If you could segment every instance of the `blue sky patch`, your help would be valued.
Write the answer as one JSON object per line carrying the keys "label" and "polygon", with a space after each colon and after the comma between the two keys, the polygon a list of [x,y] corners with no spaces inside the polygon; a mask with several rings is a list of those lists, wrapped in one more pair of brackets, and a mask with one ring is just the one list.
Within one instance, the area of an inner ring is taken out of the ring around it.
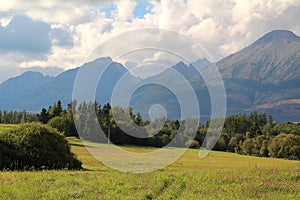
{"label": "blue sky patch", "polygon": [[152,5],[146,1],[144,0],[138,0],[137,3],[136,7],[133,13],[136,18],[144,18],[144,15],[148,13],[149,13],[150,10]]}
{"label": "blue sky patch", "polygon": [[113,11],[118,7],[113,3],[108,4],[106,7],[105,6],[102,10],[101,8],[101,12],[105,12],[106,18],[112,18],[112,11]]}

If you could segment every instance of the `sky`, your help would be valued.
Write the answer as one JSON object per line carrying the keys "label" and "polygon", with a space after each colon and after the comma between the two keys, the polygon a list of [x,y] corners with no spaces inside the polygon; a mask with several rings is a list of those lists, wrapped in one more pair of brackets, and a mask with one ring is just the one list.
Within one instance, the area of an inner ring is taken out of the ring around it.
{"label": "sky", "polygon": [[[293,31],[296,35],[300,35],[300,0],[215,0],[211,1],[203,0],[151,0],[147,1],[139,0],[121,0],[117,1],[81,0],[64,1],[56,0],[12,0],[8,1],[0,1],[0,83],[9,78],[29,70],[40,71],[45,74],[56,75],[62,71],[80,66],[85,63],[95,48],[114,37],[132,30],[136,30],[148,28],[158,28],[166,30],[171,30],[192,39],[203,47],[210,56],[210,60],[214,62],[240,50],[271,30],[280,29]],[[140,66],[149,60],[163,63],[165,66],[174,64],[179,61],[162,53],[153,52],[138,56],[134,61],[134,56],[118,60],[129,68],[133,66]],[[139,76],[146,76],[157,68],[153,68],[139,70]],[[122,48],[122,45],[115,44],[116,48]],[[150,40],[157,37],[153,36]]]}

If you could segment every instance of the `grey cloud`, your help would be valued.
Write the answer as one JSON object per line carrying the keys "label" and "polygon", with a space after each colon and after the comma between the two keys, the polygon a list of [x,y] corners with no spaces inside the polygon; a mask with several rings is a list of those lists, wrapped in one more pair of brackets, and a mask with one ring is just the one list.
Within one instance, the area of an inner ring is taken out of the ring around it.
{"label": "grey cloud", "polygon": [[50,39],[55,41],[55,45],[66,47],[73,47],[74,44],[72,35],[70,31],[66,29],[62,28],[53,28],[50,32]]}
{"label": "grey cloud", "polygon": [[106,23],[102,28],[100,32],[101,32],[101,34],[107,33],[111,31],[113,28],[112,24],[110,23]]}
{"label": "grey cloud", "polygon": [[15,67],[11,68],[13,67],[1,67],[0,80],[0,84],[6,80],[10,78],[15,76],[20,73],[19,68]]}
{"label": "grey cloud", "polygon": [[300,32],[300,26],[298,17],[300,8],[300,6],[290,6],[279,15],[274,17],[271,16],[274,15],[274,10],[273,12],[265,10],[261,11],[267,16],[263,18],[252,19],[247,26],[250,31],[246,34],[248,34],[248,38],[245,37],[245,35],[236,35],[236,37],[231,39],[235,41],[241,40],[245,40],[245,46],[249,45],[250,44],[268,32],[278,29],[279,30],[288,30],[292,31],[299,36]]}
{"label": "grey cloud", "polygon": [[277,29],[280,28],[284,28],[293,31],[298,35],[300,34],[300,30],[299,17],[300,5],[298,6],[289,6],[281,15],[280,14],[276,20],[274,20],[278,25]]}
{"label": "grey cloud", "polygon": [[13,17],[9,24],[5,27],[0,26],[0,49],[3,51],[16,51],[34,53],[48,53],[51,47],[51,42],[48,35],[49,35],[50,27],[49,25],[43,22],[39,21],[35,21],[26,16],[22,16],[18,15]]}
{"label": "grey cloud", "polygon": [[136,67],[138,63],[136,62],[130,61],[126,61],[125,66],[127,69],[131,69]]}

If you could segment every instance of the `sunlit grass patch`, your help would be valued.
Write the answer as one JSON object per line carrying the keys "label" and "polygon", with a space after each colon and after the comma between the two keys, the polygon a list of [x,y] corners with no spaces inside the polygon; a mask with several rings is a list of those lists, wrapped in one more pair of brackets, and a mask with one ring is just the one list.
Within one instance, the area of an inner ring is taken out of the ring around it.
{"label": "sunlit grass patch", "polygon": [[[198,154],[198,150],[192,149],[188,149],[182,157],[169,166],[160,170],[154,172],[137,174],[120,172],[107,167],[88,153],[86,149],[78,139],[74,138],[68,138],[72,151],[78,155],[87,170],[77,171],[66,171],[62,170],[56,171],[16,172],[0,172],[0,199],[300,199],[300,190],[299,186],[300,178],[300,162],[278,159],[252,157],[223,152],[217,152],[213,151],[205,158],[199,159]],[[134,152],[143,152],[148,150],[137,147],[121,147],[125,149],[130,149]]]}

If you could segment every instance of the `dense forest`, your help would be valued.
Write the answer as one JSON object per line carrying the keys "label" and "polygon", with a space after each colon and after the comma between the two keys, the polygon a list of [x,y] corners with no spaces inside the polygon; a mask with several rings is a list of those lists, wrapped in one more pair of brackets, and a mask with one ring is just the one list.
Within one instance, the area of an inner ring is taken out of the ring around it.
{"label": "dense forest", "polygon": [[[60,131],[66,136],[74,136],[78,137],[77,129],[80,129],[81,137],[87,140],[101,142],[105,143],[109,141],[115,144],[122,145],[133,145],[162,147],[167,145],[178,134],[173,144],[178,147],[184,147],[199,148],[203,142],[210,124],[210,120],[203,124],[200,123],[196,131],[197,135],[180,134],[181,125],[186,126],[184,121],[164,119],[155,119],[159,121],[165,121],[162,129],[156,134],[146,138],[138,138],[128,134],[118,127],[112,113],[113,109],[118,110],[118,113],[129,113],[135,124],[142,127],[147,125],[151,122],[143,119],[140,113],[135,114],[131,108],[110,107],[110,104],[101,105],[97,103],[82,103],[77,105],[76,100],[67,105],[67,109],[63,109],[61,101],[59,101],[47,109],[43,108],[39,114],[34,114],[23,112],[11,112],[0,111],[0,123],[19,123],[35,121],[40,121],[41,123],[48,124]],[[241,154],[265,157],[271,157],[300,160],[300,123],[291,123],[277,124],[272,118],[272,116],[265,113],[257,113],[255,112],[248,115],[237,115],[226,117],[222,135],[212,150],[235,152]],[[95,133],[91,123],[93,120],[97,120],[105,134]],[[81,122],[76,129],[73,118],[73,111],[75,114],[76,120]],[[91,110],[95,110],[96,116],[91,115]],[[155,132],[155,130],[149,130],[149,132]]]}
{"label": "dense forest", "polygon": [[38,122],[39,120],[37,114],[33,113],[26,112],[25,110],[20,112],[21,111],[1,111],[0,109],[0,123],[3,124],[18,124],[28,122]]}

